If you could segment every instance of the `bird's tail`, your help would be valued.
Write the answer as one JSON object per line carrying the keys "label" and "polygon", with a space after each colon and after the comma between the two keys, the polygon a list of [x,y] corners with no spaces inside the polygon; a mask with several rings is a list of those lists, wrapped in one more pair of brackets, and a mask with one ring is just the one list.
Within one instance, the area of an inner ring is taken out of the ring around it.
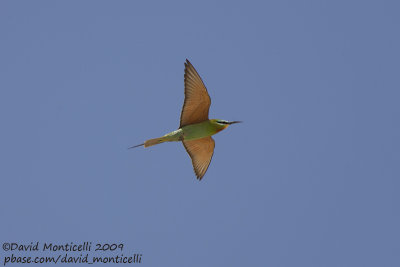
{"label": "bird's tail", "polygon": [[144,143],[144,147],[148,147],[162,143],[166,141],[167,140],[163,137],[159,137],[161,138],[157,138],[146,140]]}
{"label": "bird's tail", "polygon": [[161,138],[157,138],[146,140],[144,143],[130,147],[130,149],[132,148],[141,147],[139,146],[144,146],[145,148],[148,147],[162,143],[168,141],[166,137],[159,137]]}

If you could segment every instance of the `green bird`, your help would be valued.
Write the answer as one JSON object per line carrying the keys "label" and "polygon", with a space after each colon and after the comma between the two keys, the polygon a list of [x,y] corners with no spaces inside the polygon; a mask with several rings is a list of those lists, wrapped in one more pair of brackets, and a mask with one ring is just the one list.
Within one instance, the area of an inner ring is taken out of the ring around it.
{"label": "green bird", "polygon": [[201,180],[205,174],[209,166],[214,152],[215,142],[211,136],[225,129],[232,124],[239,123],[242,121],[229,121],[217,119],[209,119],[208,115],[211,101],[206,88],[201,78],[191,63],[186,59],[185,65],[184,84],[184,91],[185,97],[183,107],[181,112],[180,125],[179,129],[158,138],[150,139],[141,144],[131,147],[132,148],[141,146],[148,147],[165,142],[178,141],[182,141],[187,152],[191,158],[194,171],[198,179]]}

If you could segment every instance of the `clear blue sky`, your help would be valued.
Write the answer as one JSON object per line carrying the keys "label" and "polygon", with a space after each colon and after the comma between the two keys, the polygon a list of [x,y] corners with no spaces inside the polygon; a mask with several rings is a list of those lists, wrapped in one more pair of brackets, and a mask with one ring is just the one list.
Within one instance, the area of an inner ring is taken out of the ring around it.
{"label": "clear blue sky", "polygon": [[[400,181],[400,104],[400,34],[399,2],[393,1],[141,1],[0,1],[0,110],[1,242],[124,242],[126,254],[137,252],[143,253],[143,266],[316,266],[400,266]],[[196,181],[189,157],[180,143],[168,143],[146,149],[127,150],[128,147],[177,129],[183,100],[183,70],[186,57],[192,62],[204,80],[212,99],[210,117],[229,120],[244,120],[243,124],[233,126],[215,136],[216,148],[209,170],[201,182]]]}

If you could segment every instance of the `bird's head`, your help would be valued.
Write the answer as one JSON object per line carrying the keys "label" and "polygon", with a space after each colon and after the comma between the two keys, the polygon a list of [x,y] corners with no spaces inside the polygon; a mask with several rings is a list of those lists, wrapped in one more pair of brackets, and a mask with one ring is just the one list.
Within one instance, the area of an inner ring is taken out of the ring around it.
{"label": "bird's head", "polygon": [[211,120],[213,124],[217,126],[219,131],[220,131],[228,127],[229,125],[237,123],[241,123],[241,121],[229,121],[218,119],[214,119],[212,120]]}

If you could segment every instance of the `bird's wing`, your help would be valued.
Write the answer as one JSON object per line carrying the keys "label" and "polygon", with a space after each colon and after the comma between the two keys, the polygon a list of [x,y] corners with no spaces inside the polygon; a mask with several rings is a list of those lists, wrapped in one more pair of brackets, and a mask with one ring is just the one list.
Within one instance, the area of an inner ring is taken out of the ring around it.
{"label": "bird's wing", "polygon": [[185,66],[184,84],[185,88],[185,98],[181,114],[180,127],[208,120],[208,116],[211,100],[206,88],[201,78],[191,63],[186,59]]}
{"label": "bird's wing", "polygon": [[182,141],[185,148],[192,160],[192,163],[197,179],[201,180],[208,168],[212,158],[214,150],[215,145],[215,141],[210,137],[204,137],[204,138],[192,140],[186,140]]}

